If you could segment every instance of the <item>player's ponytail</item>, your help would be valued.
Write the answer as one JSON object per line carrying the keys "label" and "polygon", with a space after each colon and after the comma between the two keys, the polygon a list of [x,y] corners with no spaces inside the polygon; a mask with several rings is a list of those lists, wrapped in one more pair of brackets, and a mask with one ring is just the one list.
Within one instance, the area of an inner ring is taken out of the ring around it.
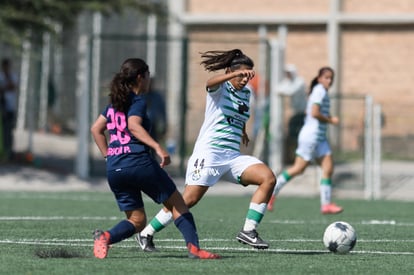
{"label": "player's ponytail", "polygon": [[317,76],[313,78],[310,85],[309,91],[309,95],[312,93],[313,89],[318,83],[318,78]]}
{"label": "player's ponytail", "polygon": [[137,85],[137,75],[144,75],[149,69],[147,64],[142,59],[136,58],[131,58],[124,61],[121,67],[120,72],[116,73],[113,78],[110,85],[110,101],[115,109],[119,111],[124,112],[128,109],[131,103],[129,95],[133,88],[133,87]]}
{"label": "player's ponytail", "polygon": [[208,51],[201,54],[203,60],[200,64],[204,66],[207,71],[216,71],[222,69],[229,68],[232,70],[236,70],[242,65],[246,65],[252,68],[254,67],[254,63],[251,58],[246,55],[239,49],[232,49],[234,50],[224,51],[216,50],[212,51]]}

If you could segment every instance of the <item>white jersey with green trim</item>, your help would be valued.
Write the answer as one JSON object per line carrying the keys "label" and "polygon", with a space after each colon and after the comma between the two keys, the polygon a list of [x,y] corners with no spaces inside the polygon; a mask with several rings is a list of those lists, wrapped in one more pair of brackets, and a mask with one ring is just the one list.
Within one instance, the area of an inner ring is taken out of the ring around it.
{"label": "white jersey with green trim", "polygon": [[320,105],[320,111],[322,115],[326,116],[330,116],[330,99],[327,91],[322,84],[317,84],[313,89],[308,99],[306,111],[306,116],[304,125],[301,130],[299,135],[299,139],[302,137],[308,141],[322,141],[326,139],[326,135],[327,129],[328,124],[324,122],[320,122],[319,120],[312,116],[312,108],[314,104]]}
{"label": "white jersey with green trim", "polygon": [[232,159],[240,155],[240,145],[242,138],[243,128],[250,115],[250,101],[251,91],[246,87],[240,91],[235,89],[229,81],[223,83],[215,90],[208,90],[207,93],[205,115],[204,121],[201,128],[195,145],[193,154],[203,155],[208,163],[211,165],[221,164],[227,160]]}

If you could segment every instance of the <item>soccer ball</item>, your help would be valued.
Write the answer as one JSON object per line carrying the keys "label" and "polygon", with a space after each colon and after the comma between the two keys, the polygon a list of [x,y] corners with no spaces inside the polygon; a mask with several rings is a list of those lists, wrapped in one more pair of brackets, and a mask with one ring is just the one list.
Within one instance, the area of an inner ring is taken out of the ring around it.
{"label": "soccer ball", "polygon": [[352,250],[356,243],[357,239],[357,235],[355,230],[349,223],[341,221],[336,221],[328,226],[325,230],[323,237],[323,242],[326,248],[332,252],[340,254],[345,254]]}

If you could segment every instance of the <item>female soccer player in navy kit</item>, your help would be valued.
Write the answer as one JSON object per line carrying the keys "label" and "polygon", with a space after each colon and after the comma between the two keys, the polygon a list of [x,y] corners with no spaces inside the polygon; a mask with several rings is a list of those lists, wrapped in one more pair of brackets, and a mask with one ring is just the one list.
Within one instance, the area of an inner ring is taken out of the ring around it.
{"label": "female soccer player in navy kit", "polygon": [[[225,51],[209,51],[202,54],[203,61],[201,63],[207,71],[213,72],[224,69],[224,72],[211,77],[206,84],[207,95],[205,117],[191,157],[188,162],[186,177],[186,184],[183,196],[187,205],[191,207],[198,203],[205,193],[221,179],[244,186],[256,184],[257,188],[252,197],[243,227],[236,237],[238,241],[259,249],[267,249],[270,245],[259,237],[256,229],[263,217],[275,184],[276,179],[270,168],[257,158],[239,153],[241,143],[247,146],[249,141],[246,131],[246,122],[250,115],[250,91],[246,86],[250,79],[254,78],[253,61],[239,49]],[[159,231],[168,224],[172,216],[170,211],[162,209],[144,230],[137,235],[137,240],[143,251],[153,251],[152,240],[154,233]]]}
{"label": "female soccer player in navy kit", "polygon": [[[172,180],[162,168],[170,163],[170,156],[150,135],[150,122],[147,116],[145,94],[149,91],[150,75],[148,66],[142,59],[132,58],[126,60],[122,65],[119,73],[113,77],[110,87],[110,103],[92,125],[91,132],[100,151],[107,161],[107,180],[121,211],[125,212],[127,217],[108,231],[94,230],[94,255],[98,258],[106,258],[109,246],[130,237],[144,228],[146,224],[146,216],[141,191],[158,203],[162,203],[172,213],[176,227],[180,230],[185,240],[189,253],[189,258],[216,259],[221,256],[199,249],[199,242],[193,217]],[[152,157],[151,147],[161,160],[160,164]],[[104,131],[108,131],[109,143],[106,138]]]}
{"label": "female soccer player in navy kit", "polygon": [[334,72],[332,68],[328,67],[322,67],[311,83],[310,92],[307,103],[305,122],[298,136],[298,147],[296,151],[296,157],[293,166],[283,171],[277,178],[277,184],[268,205],[270,211],[273,207],[274,201],[276,196],[286,183],[294,177],[304,172],[312,159],[315,159],[322,169],[322,176],[320,184],[321,214],[336,214],[342,212],[344,209],[331,202],[332,185],[331,180],[333,172],[333,161],[330,146],[326,135],[328,124],[338,125],[339,121],[338,117],[330,115],[330,100],[328,91],[334,80]]}

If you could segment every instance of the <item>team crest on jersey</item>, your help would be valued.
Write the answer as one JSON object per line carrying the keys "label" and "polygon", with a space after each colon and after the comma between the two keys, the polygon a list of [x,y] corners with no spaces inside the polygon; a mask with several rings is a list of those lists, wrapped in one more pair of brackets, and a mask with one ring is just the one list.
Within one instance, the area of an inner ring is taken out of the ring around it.
{"label": "team crest on jersey", "polygon": [[247,103],[242,102],[240,104],[239,102],[238,110],[239,114],[244,114],[244,113],[249,111],[249,107],[245,104]]}

